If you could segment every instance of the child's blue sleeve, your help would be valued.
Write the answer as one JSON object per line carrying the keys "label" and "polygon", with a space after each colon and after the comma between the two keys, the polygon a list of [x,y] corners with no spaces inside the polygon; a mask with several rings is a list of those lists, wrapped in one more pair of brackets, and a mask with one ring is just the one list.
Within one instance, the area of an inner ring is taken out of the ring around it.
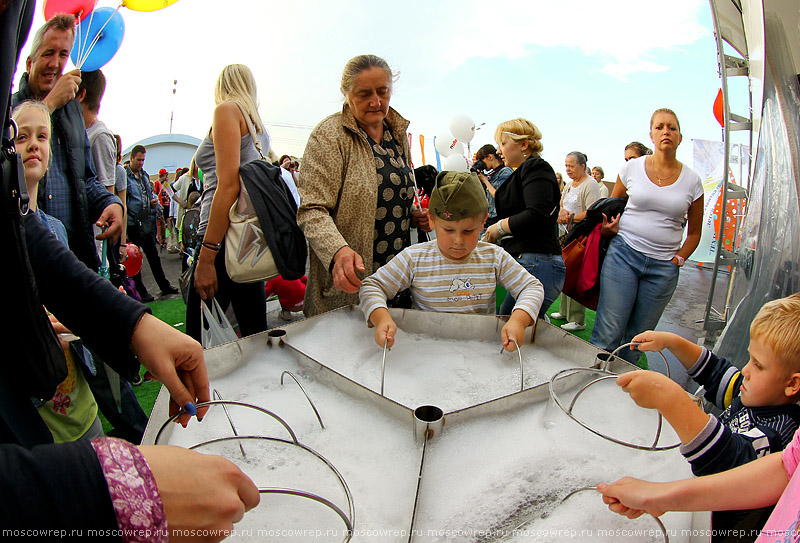
{"label": "child's blue sleeve", "polygon": [[699,360],[687,371],[690,377],[706,389],[705,398],[721,409],[726,409],[739,394],[739,388],[743,380],[740,370],[722,358],[719,358],[710,351],[704,348]]}
{"label": "child's blue sleeve", "polygon": [[[731,420],[725,424],[712,415],[707,425],[694,439],[680,448],[681,452],[690,463],[694,474],[699,476],[722,472],[747,463],[763,456],[783,450],[798,427],[798,413],[787,410],[785,406],[772,406],[757,414],[745,407],[737,400],[732,408],[736,410],[731,416]],[[740,428],[737,432],[726,424]]]}

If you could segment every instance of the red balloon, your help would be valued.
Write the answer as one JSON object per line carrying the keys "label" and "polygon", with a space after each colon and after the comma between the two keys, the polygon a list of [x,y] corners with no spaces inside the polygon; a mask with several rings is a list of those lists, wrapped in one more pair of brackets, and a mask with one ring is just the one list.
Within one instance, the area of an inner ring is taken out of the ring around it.
{"label": "red balloon", "polygon": [[129,277],[133,277],[138,274],[141,270],[143,262],[143,256],[139,247],[129,242],[126,247],[127,257],[125,264],[126,273]]}
{"label": "red balloon", "polygon": [[43,10],[45,19],[49,21],[54,15],[64,13],[73,15],[79,18],[81,21],[90,15],[98,0],[45,0],[43,4]]}
{"label": "red balloon", "polygon": [[719,124],[724,127],[723,96],[721,88],[714,102],[713,111],[715,117]]}

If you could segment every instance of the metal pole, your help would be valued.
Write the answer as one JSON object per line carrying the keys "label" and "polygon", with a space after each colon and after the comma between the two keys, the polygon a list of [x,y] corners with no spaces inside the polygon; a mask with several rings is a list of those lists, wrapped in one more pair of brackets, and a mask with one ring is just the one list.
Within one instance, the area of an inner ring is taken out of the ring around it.
{"label": "metal pole", "polygon": [[172,108],[170,118],[170,122],[169,133],[172,134],[173,123],[174,115],[175,99],[177,83],[177,80],[174,80],[174,84],[172,92],[173,96],[172,103]]}

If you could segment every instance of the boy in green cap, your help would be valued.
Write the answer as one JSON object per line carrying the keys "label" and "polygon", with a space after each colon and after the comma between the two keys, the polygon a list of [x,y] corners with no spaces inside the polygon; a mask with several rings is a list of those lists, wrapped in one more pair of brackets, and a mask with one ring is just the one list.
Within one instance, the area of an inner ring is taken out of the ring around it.
{"label": "boy in green cap", "polygon": [[488,202],[476,173],[442,172],[437,176],[430,200],[428,212],[436,233],[436,240],[409,246],[364,281],[359,293],[360,306],[369,324],[375,326],[375,342],[382,347],[386,341],[391,348],[397,327],[389,313],[386,302],[404,289],[410,289],[414,309],[460,313],[495,314],[495,292],[498,282],[517,300],[508,322],[501,330],[501,337],[505,350],[515,351],[512,339],[521,344],[524,340],[525,328],[535,322],[544,297],[544,291],[540,282],[499,246],[478,240],[488,214]]}

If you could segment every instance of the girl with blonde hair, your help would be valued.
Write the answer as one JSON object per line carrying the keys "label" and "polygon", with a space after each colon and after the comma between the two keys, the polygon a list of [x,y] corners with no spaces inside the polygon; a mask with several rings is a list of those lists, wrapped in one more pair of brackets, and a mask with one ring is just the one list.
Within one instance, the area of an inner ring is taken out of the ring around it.
{"label": "girl with blonde hair", "polygon": [[229,210],[239,196],[239,167],[258,158],[260,154],[250,134],[248,119],[254,127],[264,154],[270,149],[270,139],[259,114],[255,79],[250,69],[240,64],[225,66],[217,81],[214,92],[216,106],[210,131],[201,143],[195,155],[195,163],[203,172],[204,176],[198,232],[203,242],[196,252],[196,266],[187,302],[186,330],[189,335],[199,340],[201,335],[200,316],[200,300],[217,299],[223,308],[231,303],[243,337],[266,330],[266,302],[263,282],[243,284],[233,282],[226,273],[223,241],[229,225]]}

